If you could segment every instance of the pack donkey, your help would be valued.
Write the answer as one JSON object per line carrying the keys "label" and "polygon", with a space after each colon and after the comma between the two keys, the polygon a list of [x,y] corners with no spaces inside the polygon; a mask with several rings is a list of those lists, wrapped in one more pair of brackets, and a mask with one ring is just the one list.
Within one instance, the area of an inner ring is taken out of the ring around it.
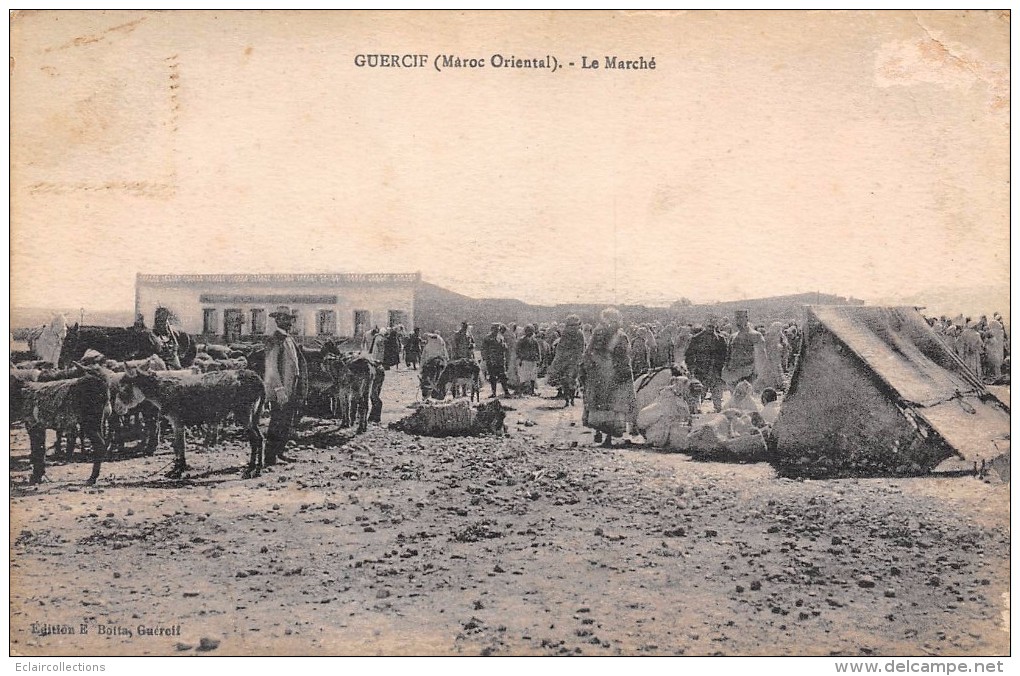
{"label": "pack donkey", "polygon": [[226,370],[199,374],[181,371],[151,372],[133,369],[126,372],[114,392],[113,411],[121,416],[148,400],[170,423],[174,437],[175,464],[167,476],[172,479],[179,479],[187,468],[185,459],[186,427],[200,424],[218,426],[232,414],[235,422],[246,428],[251,450],[249,463],[243,474],[244,479],[260,475],[263,465],[264,437],[258,426],[265,400],[264,384],[262,378],[252,370]]}

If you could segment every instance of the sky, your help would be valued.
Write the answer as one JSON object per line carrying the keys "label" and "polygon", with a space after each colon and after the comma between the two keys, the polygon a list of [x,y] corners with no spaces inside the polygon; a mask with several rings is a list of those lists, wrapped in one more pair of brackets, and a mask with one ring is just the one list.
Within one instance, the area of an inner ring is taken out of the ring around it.
{"label": "sky", "polygon": [[[982,294],[1009,299],[1009,19],[1000,12],[741,12],[319,13],[227,12],[20,12],[12,21],[11,305],[119,309],[133,306],[135,273],[318,272],[421,272],[425,280],[474,297],[514,297],[533,303],[584,302],[667,304],[683,296],[701,303],[817,290],[871,300]],[[358,68],[356,54],[429,54],[428,68]],[[557,58],[558,70],[493,68],[493,55]],[[438,53],[485,59],[485,68],[436,70],[431,63]],[[621,71],[604,68],[605,56],[655,58],[656,69]],[[604,62],[600,70],[580,69],[581,56]]]}

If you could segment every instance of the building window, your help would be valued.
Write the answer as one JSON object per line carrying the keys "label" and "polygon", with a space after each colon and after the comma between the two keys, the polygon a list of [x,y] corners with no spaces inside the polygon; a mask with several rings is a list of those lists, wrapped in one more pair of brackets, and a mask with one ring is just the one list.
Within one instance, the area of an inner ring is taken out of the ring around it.
{"label": "building window", "polygon": [[203,334],[214,335],[217,333],[217,327],[218,323],[217,318],[217,310],[212,308],[203,308]]}
{"label": "building window", "polygon": [[317,317],[317,327],[316,331],[317,335],[326,335],[331,336],[336,335],[336,315],[334,310],[319,310]]}
{"label": "building window", "polygon": [[407,312],[400,310],[389,310],[389,326],[392,327],[399,325],[403,325],[406,329],[407,321]]}
{"label": "building window", "polygon": [[264,335],[266,331],[266,311],[263,309],[251,309],[251,331],[252,335]]}
{"label": "building window", "polygon": [[370,329],[370,323],[371,319],[370,312],[366,310],[354,310],[354,334],[357,336],[364,336]]}
{"label": "building window", "polygon": [[243,312],[239,309],[226,309],[224,312],[224,329],[223,334],[228,341],[235,341],[240,339],[244,322],[243,317]]}

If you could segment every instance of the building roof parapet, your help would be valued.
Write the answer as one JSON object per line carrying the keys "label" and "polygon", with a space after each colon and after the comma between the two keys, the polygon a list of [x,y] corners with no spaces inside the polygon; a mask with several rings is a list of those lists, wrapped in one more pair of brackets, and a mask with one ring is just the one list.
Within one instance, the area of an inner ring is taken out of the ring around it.
{"label": "building roof parapet", "polygon": [[207,274],[148,274],[138,273],[136,278],[138,283],[156,284],[183,284],[190,285],[213,284],[304,284],[341,285],[396,285],[415,284],[421,282],[421,272],[415,273],[261,273]]}

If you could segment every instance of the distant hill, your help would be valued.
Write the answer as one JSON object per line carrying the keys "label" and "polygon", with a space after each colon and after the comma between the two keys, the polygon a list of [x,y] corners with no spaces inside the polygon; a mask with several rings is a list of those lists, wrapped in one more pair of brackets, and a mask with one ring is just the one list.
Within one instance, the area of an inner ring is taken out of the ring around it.
{"label": "distant hill", "polygon": [[935,288],[921,292],[893,297],[878,298],[869,303],[879,305],[911,305],[924,307],[924,313],[928,315],[944,315],[952,317],[962,314],[976,319],[982,315],[991,317],[994,312],[1000,312],[1008,323],[1010,314],[1010,291],[1008,286],[975,286],[962,288]]}
{"label": "distant hill", "polygon": [[[49,323],[56,314],[64,314],[70,325],[81,320],[81,308],[66,309],[48,308],[12,307],[10,316],[11,322],[11,331],[21,329],[41,326]],[[133,311],[129,309],[125,311],[111,310],[90,310],[86,308],[84,314],[84,323],[88,325],[111,326],[130,326],[133,322]]]}
{"label": "distant hill", "polygon": [[670,311],[682,321],[700,323],[711,316],[717,316],[723,318],[732,318],[737,309],[746,309],[749,313],[750,321],[755,324],[765,324],[774,321],[789,322],[803,319],[805,305],[863,305],[865,301],[855,298],[815,292],[733,301],[727,301],[708,304],[696,304],[688,305],[676,303],[670,306]]}
{"label": "distant hill", "polygon": [[[419,288],[415,300],[415,325],[426,331],[436,331],[448,339],[459,327],[463,320],[474,326],[474,334],[478,340],[492,323],[514,324],[562,322],[568,314],[577,314],[583,322],[594,324],[605,305],[576,303],[552,305],[534,305],[513,299],[475,299],[423,282]],[[748,309],[753,323],[764,324],[774,321],[802,321],[803,307],[810,304],[839,305],[862,305],[865,301],[830,294],[806,293],[801,294],[707,304],[682,304],[678,302],[668,307],[636,305],[617,305],[626,323],[666,322],[676,320],[683,322],[700,323],[711,316],[732,317],[736,309]]]}
{"label": "distant hill", "polygon": [[[426,282],[421,282],[415,297],[415,325],[426,331],[436,331],[448,337],[459,328],[461,321],[466,321],[475,327],[475,335],[479,338],[486,333],[490,324],[496,322],[511,324],[562,322],[567,315],[576,314],[586,323],[596,323],[604,304],[573,303],[550,305],[534,305],[510,298],[472,298]],[[791,295],[704,304],[685,304],[678,302],[668,307],[637,305],[617,305],[627,323],[667,322],[674,320],[685,322],[700,323],[710,316],[731,317],[736,309],[748,309],[753,323],[762,324],[770,322],[800,320],[803,315],[803,306],[808,304],[861,305],[863,300],[818,292]],[[80,309],[13,307],[11,311],[11,331],[41,326],[48,323],[56,313],[63,313],[70,324],[80,320]],[[85,308],[84,324],[129,327],[133,321],[132,310],[90,310]],[[987,314],[1000,307],[994,303],[988,303]],[[1008,314],[1008,289],[1002,311]],[[894,304],[915,304],[911,300],[899,299]],[[989,299],[976,293],[973,301]]]}
{"label": "distant hill", "polygon": [[[421,327],[423,331],[435,331],[447,338],[458,329],[463,320],[474,326],[475,337],[481,339],[492,323],[514,324],[562,322],[568,314],[578,314],[583,322],[595,323],[599,312],[606,306],[601,304],[532,305],[519,300],[506,298],[491,298],[475,299],[423,281],[419,286],[415,299],[415,325]],[[653,308],[637,305],[617,305],[627,321],[651,321],[667,310],[666,308]]]}

